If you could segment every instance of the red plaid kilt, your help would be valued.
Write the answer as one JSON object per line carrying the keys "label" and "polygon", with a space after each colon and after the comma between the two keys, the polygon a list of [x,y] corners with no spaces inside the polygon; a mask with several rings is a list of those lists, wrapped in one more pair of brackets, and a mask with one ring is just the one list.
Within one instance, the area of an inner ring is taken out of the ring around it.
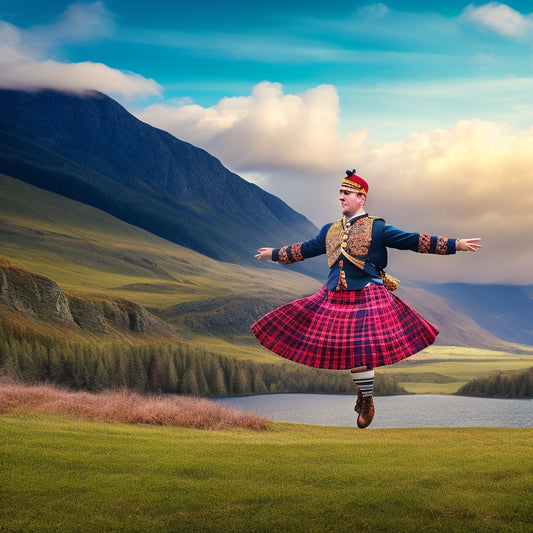
{"label": "red plaid kilt", "polygon": [[383,285],[369,285],[362,290],[334,292],[324,287],[311,296],[288,303],[268,313],[250,327],[262,345],[280,356],[311,367],[333,369],[348,369],[365,365],[373,368],[398,362],[433,344],[439,331],[437,327],[424,319],[400,299],[392,294]]}

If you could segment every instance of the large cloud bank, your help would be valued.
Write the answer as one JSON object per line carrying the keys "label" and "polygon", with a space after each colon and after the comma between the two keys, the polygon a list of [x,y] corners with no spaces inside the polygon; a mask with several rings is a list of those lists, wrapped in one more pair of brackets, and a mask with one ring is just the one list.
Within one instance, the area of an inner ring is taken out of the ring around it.
{"label": "large cloud bank", "polygon": [[530,283],[533,263],[533,248],[527,237],[533,230],[533,129],[517,131],[504,124],[476,120],[460,121],[451,129],[429,131],[402,141],[379,144],[371,141],[368,130],[354,131],[341,137],[338,132],[340,106],[335,87],[320,86],[298,94],[285,94],[281,85],[262,81],[249,96],[222,99],[217,105],[207,108],[192,104],[184,105],[160,104],[152,106],[139,113],[141,119],[206,149],[221,159],[225,165],[282,198],[319,225],[338,217],[337,189],[345,169],[354,167],[371,182],[367,210],[406,230],[461,237],[482,237],[485,249],[477,254],[460,254],[454,258],[424,258],[410,254],[395,254],[393,267],[405,277],[439,281],[458,280],[481,282],[507,282]]}

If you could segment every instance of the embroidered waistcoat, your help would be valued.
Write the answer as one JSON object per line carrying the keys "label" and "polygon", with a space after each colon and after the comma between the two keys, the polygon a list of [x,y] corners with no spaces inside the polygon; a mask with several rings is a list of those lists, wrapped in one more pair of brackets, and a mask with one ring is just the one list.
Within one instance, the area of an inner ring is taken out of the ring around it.
{"label": "embroidered waistcoat", "polygon": [[365,263],[372,240],[372,227],[375,220],[381,218],[369,215],[358,219],[351,225],[344,225],[342,220],[334,222],[329,229],[326,236],[326,249],[328,264],[330,268],[334,265],[341,255],[359,268],[364,269]]}

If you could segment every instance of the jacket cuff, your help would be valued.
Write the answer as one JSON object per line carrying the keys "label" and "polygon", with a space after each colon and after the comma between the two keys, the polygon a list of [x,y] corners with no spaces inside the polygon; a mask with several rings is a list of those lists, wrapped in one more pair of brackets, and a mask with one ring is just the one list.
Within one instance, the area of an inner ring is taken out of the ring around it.
{"label": "jacket cuff", "polygon": [[[295,262],[304,260],[301,249],[303,244],[300,242],[295,244],[283,247],[277,250],[277,262],[284,264],[289,264]],[[274,258],[274,252],[273,255]]]}
{"label": "jacket cuff", "polygon": [[418,244],[418,253],[427,253],[441,255],[456,254],[456,239],[449,239],[445,237],[436,236],[432,236],[428,234],[420,234]]}

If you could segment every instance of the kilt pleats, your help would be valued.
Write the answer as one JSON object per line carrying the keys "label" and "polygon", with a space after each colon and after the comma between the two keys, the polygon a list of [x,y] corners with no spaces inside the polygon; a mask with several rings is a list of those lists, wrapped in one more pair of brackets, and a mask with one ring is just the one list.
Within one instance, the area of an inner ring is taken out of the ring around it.
{"label": "kilt pleats", "polygon": [[439,332],[438,328],[419,315],[403,301],[391,293],[383,285],[370,285],[359,291],[330,291],[324,287],[311,296],[299,299],[284,305],[265,315],[250,327],[262,345],[280,356],[311,367],[333,369],[347,369],[365,365],[373,368],[398,362],[433,344]]}

